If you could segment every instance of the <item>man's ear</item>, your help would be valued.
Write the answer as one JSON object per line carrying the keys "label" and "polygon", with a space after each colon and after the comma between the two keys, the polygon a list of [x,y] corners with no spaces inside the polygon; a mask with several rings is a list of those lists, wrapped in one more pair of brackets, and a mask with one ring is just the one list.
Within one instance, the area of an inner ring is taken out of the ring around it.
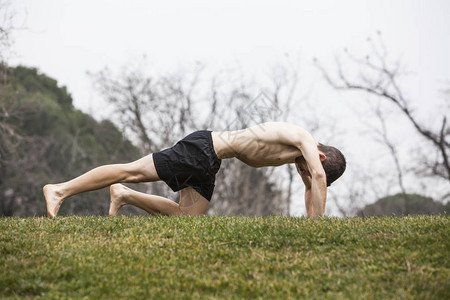
{"label": "man's ear", "polygon": [[325,154],[321,152],[319,152],[320,160],[321,161],[325,161],[327,158]]}

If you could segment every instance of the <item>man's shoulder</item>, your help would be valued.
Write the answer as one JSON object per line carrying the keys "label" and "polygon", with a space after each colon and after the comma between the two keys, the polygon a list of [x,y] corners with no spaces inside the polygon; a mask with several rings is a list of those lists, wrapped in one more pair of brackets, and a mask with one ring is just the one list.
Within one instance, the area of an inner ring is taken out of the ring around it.
{"label": "man's shoulder", "polygon": [[287,122],[264,122],[266,123],[261,123],[253,127],[269,128],[277,130],[289,130],[302,131],[306,131],[306,130],[299,126],[295,124]]}
{"label": "man's shoulder", "polygon": [[279,142],[283,144],[298,146],[304,141],[308,141],[312,139],[312,137],[308,131],[297,125],[291,123],[285,122],[265,122],[267,123],[262,123],[250,128],[249,132],[251,132],[256,136],[263,140],[266,140],[275,142]]}
{"label": "man's shoulder", "polygon": [[282,135],[295,135],[302,136],[306,134],[309,135],[309,132],[303,128],[295,124],[286,122],[267,122],[259,125],[263,127],[261,128],[269,130],[274,131]]}

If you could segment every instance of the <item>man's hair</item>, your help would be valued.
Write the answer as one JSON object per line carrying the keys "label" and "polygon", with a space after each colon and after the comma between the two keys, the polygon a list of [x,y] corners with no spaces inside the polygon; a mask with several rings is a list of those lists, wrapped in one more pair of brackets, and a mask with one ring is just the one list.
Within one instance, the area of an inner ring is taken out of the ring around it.
{"label": "man's hair", "polygon": [[329,186],[337,179],[343,174],[346,168],[346,161],[344,155],[337,148],[330,146],[324,145],[319,143],[318,149],[324,153],[327,158],[326,160],[322,161],[322,165],[326,173],[327,182],[327,186]]}

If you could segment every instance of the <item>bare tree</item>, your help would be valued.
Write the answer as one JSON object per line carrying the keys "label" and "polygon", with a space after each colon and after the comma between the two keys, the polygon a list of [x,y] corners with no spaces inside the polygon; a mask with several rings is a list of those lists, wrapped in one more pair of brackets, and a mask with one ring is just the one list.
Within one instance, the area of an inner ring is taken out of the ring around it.
{"label": "bare tree", "polygon": [[449,140],[450,136],[450,129],[447,123],[447,117],[444,111],[438,118],[441,120],[439,128],[432,128],[427,125],[420,122],[415,115],[411,107],[413,101],[405,96],[399,84],[401,65],[399,61],[391,64],[388,61],[388,52],[381,38],[381,34],[378,34],[378,38],[375,42],[369,39],[371,46],[373,58],[368,56],[364,58],[360,58],[353,55],[346,51],[345,56],[345,60],[358,67],[359,71],[357,76],[349,76],[338,57],[337,61],[337,78],[332,77],[321,64],[316,61],[316,65],[320,70],[328,83],[337,90],[351,90],[362,91],[371,95],[374,95],[391,103],[403,114],[421,137],[428,141],[433,150],[437,154],[434,158],[430,154],[422,164],[426,170],[426,175],[437,177],[450,181],[450,164],[449,160],[450,144]]}
{"label": "bare tree", "polygon": [[[273,75],[272,80],[273,86],[271,91],[269,91],[276,106],[279,107],[282,105],[283,109],[279,109],[279,117],[280,121],[288,121],[298,86],[299,78],[299,67],[300,69],[299,59],[295,62],[290,62],[287,66],[283,65],[279,65],[275,67],[272,73]],[[286,167],[285,172],[287,175],[286,200],[287,212],[290,213],[293,193],[294,180],[298,180],[298,176],[295,169],[292,165],[288,164]]]}
{"label": "bare tree", "polygon": [[14,28],[14,20],[15,14],[11,10],[11,5],[9,1],[0,1],[0,61],[4,62],[5,58],[4,55],[5,51],[9,49],[12,41],[10,36],[11,32]]}
{"label": "bare tree", "polygon": [[[274,87],[265,89],[257,84],[238,79],[228,71],[218,74],[210,81],[209,90],[204,90],[205,84],[199,84],[203,67],[199,64],[190,74],[183,73],[148,76],[141,71],[142,67],[126,70],[116,77],[108,68],[91,75],[98,90],[115,109],[118,122],[139,144],[143,154],[160,150],[172,145],[190,131],[200,129],[228,130],[239,129],[262,122],[281,120],[286,117],[290,104],[293,100],[298,77],[286,72],[274,79]],[[292,170],[287,169],[289,181],[287,194],[280,192],[286,187],[278,185],[273,168],[253,169],[237,160],[223,160],[221,169],[217,175],[215,197],[221,201],[211,201],[209,213],[217,214],[250,215],[288,214],[291,195],[291,186],[294,179]],[[167,194],[168,188],[152,184],[152,192]]]}
{"label": "bare tree", "polygon": [[[210,208],[211,212],[215,214],[240,215],[256,215],[287,214],[287,206],[279,190],[280,188],[275,182],[272,175],[274,171],[273,168],[254,169],[237,160],[223,160],[221,169],[217,175],[216,196],[221,201],[212,201]],[[240,129],[269,120],[278,109],[271,99],[265,94],[260,92],[257,96],[253,96],[252,90],[259,90],[246,82],[231,82],[227,80],[221,81],[216,75],[211,86],[211,110],[207,122],[216,130],[233,130]],[[221,86],[219,82],[227,82]]]}
{"label": "bare tree", "polygon": [[379,121],[381,129],[374,129],[375,134],[377,135],[380,143],[386,146],[394,162],[396,168],[398,183],[402,192],[402,194],[406,194],[406,190],[403,177],[404,177],[402,168],[400,162],[400,158],[398,152],[397,147],[391,140],[388,135],[388,132],[385,117],[382,112],[379,106],[377,106],[374,111],[376,116]]}

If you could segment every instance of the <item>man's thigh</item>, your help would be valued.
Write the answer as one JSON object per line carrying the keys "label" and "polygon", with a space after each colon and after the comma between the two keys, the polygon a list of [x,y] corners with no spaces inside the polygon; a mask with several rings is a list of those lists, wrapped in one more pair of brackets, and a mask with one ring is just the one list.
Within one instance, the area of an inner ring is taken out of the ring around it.
{"label": "man's thigh", "polygon": [[204,197],[197,192],[196,190],[191,187],[188,187],[180,190],[180,200],[179,205],[180,209],[184,215],[204,215],[209,205],[209,201]]}
{"label": "man's thigh", "polygon": [[158,175],[153,159],[153,154],[150,154],[137,160],[127,165],[128,171],[131,175],[136,175],[136,180],[134,181],[141,182],[153,182],[161,180]]}

